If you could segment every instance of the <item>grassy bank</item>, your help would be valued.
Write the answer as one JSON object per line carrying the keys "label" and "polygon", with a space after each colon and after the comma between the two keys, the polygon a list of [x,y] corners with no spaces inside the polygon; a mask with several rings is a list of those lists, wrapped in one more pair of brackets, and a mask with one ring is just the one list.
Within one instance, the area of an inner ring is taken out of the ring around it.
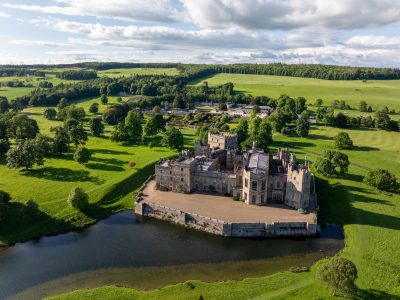
{"label": "grassy bank", "polygon": [[400,80],[390,80],[384,81],[374,80],[370,80],[366,82],[358,81],[345,81],[325,80],[309,78],[303,78],[280,76],[260,75],[238,74],[228,74],[223,73],[204,78],[192,84],[200,84],[205,80],[211,85],[220,85],[228,82],[232,82],[237,90],[257,96],[268,96],[273,98],[277,98],[282,94],[286,94],[292,97],[305,97],[311,104],[318,98],[324,99],[326,104],[330,103],[334,100],[344,100],[351,106],[357,108],[361,100],[364,100],[375,109],[386,105],[392,109],[400,110]]}
{"label": "grassy bank", "polygon": [[[109,139],[109,135],[112,130],[112,126],[106,126],[105,136],[100,138],[90,136],[86,147],[91,150],[92,156],[90,162],[84,165],[77,163],[73,158],[73,147],[69,153],[45,159],[45,164],[26,171],[7,168],[4,160],[0,161],[0,189],[9,192],[12,197],[9,213],[10,217],[3,221],[0,230],[0,245],[8,245],[43,235],[59,233],[91,224],[118,211],[133,208],[133,196],[144,180],[154,173],[154,164],[159,158],[175,155],[176,151],[160,146],[151,149],[147,146],[123,143],[112,143]],[[77,186],[81,187],[89,194],[90,206],[82,212],[71,208],[67,203],[67,198],[72,188]],[[42,133],[51,136],[50,128],[60,126],[63,122],[46,120],[43,116],[44,108],[40,107],[27,108],[24,112],[37,121]],[[185,141],[189,147],[193,144],[194,130],[184,128]],[[87,109],[91,102],[100,102],[98,98],[76,103]],[[128,165],[129,160],[135,162],[135,167],[131,169]],[[116,102],[116,98],[110,96],[110,103]],[[35,205],[27,205],[27,200],[32,200]],[[158,136],[153,139],[160,142],[162,137]],[[101,105],[100,112],[104,109],[106,105]]]}
{"label": "grassy bank", "polygon": [[[360,298],[365,299],[400,299],[400,259],[398,255],[400,222],[400,195],[380,193],[363,184],[362,179],[366,172],[372,168],[381,167],[387,168],[400,178],[400,142],[399,133],[370,130],[347,130],[357,147],[351,151],[345,151],[349,156],[351,164],[348,175],[341,179],[332,179],[320,178],[317,185],[321,211],[320,218],[323,222],[334,223],[345,227],[346,245],[340,255],[347,257],[356,263],[359,273],[357,284],[360,288]],[[191,283],[184,283],[150,291],[139,291],[132,289],[117,287],[104,287],[98,289],[77,291],[55,299],[152,299],[156,298],[169,299],[198,299],[201,294],[206,299],[304,299],[331,298],[326,287],[315,279],[315,272],[319,262],[309,272],[297,273],[285,272],[261,278],[251,278],[241,281],[206,283],[195,281]],[[321,126],[312,128],[310,136],[306,138],[289,137],[276,135],[274,147],[289,147],[296,153],[299,159],[309,158],[312,162],[323,151],[332,147],[332,139],[339,129]]]}

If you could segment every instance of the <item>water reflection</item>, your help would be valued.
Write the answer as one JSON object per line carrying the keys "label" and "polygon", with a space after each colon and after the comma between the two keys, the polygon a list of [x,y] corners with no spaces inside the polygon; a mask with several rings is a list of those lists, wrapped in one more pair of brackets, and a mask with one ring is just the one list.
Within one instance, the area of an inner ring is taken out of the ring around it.
{"label": "water reflection", "polygon": [[[74,289],[90,287],[107,284],[121,284],[141,288],[151,288],[188,279],[199,279],[211,281],[221,279],[238,279],[248,276],[260,276],[287,269],[291,266],[305,266],[324,256],[333,254],[343,247],[343,236],[339,227],[329,226],[323,230],[321,238],[313,239],[269,239],[259,240],[223,238],[173,225],[157,220],[136,218],[132,212],[126,211],[110,217],[83,231],[68,233],[19,244],[10,248],[0,249],[0,299],[11,296],[27,289],[31,289],[23,298],[39,299],[49,293],[56,294]],[[138,277],[137,271],[141,274],[141,281],[131,280]],[[145,274],[152,280],[146,280]]]}

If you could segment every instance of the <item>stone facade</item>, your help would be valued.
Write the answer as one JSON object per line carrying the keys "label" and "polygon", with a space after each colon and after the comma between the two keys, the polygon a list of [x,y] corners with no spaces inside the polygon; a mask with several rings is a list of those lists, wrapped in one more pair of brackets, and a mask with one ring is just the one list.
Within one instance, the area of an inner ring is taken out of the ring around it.
{"label": "stone facade", "polygon": [[299,237],[316,236],[318,232],[318,225],[314,223],[300,222],[282,222],[260,223],[230,223],[200,215],[183,211],[152,203],[146,202],[141,202],[140,199],[136,202],[135,209],[135,213],[144,216],[151,217],[182,225],[191,228],[211,233],[217,235],[229,237]]}
{"label": "stone facade", "polygon": [[194,158],[186,151],[177,160],[160,160],[156,165],[156,184],[157,188],[175,191],[192,192],[214,192],[232,196],[250,205],[264,205],[270,203],[284,204],[292,208],[308,210],[312,210],[316,204],[316,195],[310,191],[313,176],[311,172],[307,160],[304,165],[297,164],[295,155],[286,150],[279,149],[275,155],[271,155],[257,149],[255,142],[252,149],[244,152],[239,151],[237,147],[237,136],[233,134],[221,133],[208,133],[208,145],[198,142],[195,147],[195,154]]}

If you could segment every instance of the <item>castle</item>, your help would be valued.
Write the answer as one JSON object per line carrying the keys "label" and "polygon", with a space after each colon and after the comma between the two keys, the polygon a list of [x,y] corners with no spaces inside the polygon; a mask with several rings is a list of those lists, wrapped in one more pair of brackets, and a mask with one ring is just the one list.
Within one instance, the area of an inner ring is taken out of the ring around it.
{"label": "castle", "polygon": [[179,158],[174,160],[162,159],[155,165],[155,173],[156,187],[160,189],[176,191],[187,193],[196,192],[213,192],[231,196],[237,200],[241,200],[250,205],[262,205],[274,203],[281,204],[297,209],[312,210],[316,205],[316,197],[315,192],[311,192],[311,184],[313,177],[307,160],[304,165],[297,164],[295,155],[286,150],[279,149],[274,156],[258,149],[255,142],[252,149],[243,152],[238,150],[237,135],[228,133],[208,133],[208,145],[198,141],[195,146],[195,153],[194,157],[187,150],[183,150]]}

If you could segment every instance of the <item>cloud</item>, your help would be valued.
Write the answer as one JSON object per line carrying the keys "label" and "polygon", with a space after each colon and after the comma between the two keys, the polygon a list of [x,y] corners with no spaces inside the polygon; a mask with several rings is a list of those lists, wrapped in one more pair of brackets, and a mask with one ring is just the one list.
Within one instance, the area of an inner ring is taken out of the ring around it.
{"label": "cloud", "polygon": [[65,43],[61,43],[49,41],[28,40],[12,40],[8,42],[11,44],[27,46],[36,46],[55,47],[59,47],[70,46],[70,44]]}
{"label": "cloud", "polygon": [[347,29],[371,27],[375,27],[398,23],[400,19],[400,3],[389,0],[336,0],[332,1],[324,0],[255,0],[204,0],[200,1],[196,0],[181,0],[192,21],[203,28],[223,28],[234,26],[250,29],[285,30],[303,27],[309,27],[316,26],[334,29]]}
{"label": "cloud", "polygon": [[10,17],[10,15],[4,12],[0,11],[0,18],[6,18]]}
{"label": "cloud", "polygon": [[352,47],[361,48],[371,48],[375,49],[377,48],[386,49],[389,47],[393,49],[394,48],[399,49],[400,47],[400,36],[394,37],[379,36],[369,35],[359,35],[349,38],[345,43],[345,44]]}
{"label": "cloud", "polygon": [[108,1],[90,0],[63,0],[61,1],[54,1],[59,5],[43,5],[17,4],[7,3],[3,4],[4,7],[47,14],[54,14],[72,16],[89,16],[101,18],[106,18],[133,21],[169,22],[173,22],[180,19],[180,14],[174,7],[170,0],[154,0],[150,1],[144,0],[112,0]]}

